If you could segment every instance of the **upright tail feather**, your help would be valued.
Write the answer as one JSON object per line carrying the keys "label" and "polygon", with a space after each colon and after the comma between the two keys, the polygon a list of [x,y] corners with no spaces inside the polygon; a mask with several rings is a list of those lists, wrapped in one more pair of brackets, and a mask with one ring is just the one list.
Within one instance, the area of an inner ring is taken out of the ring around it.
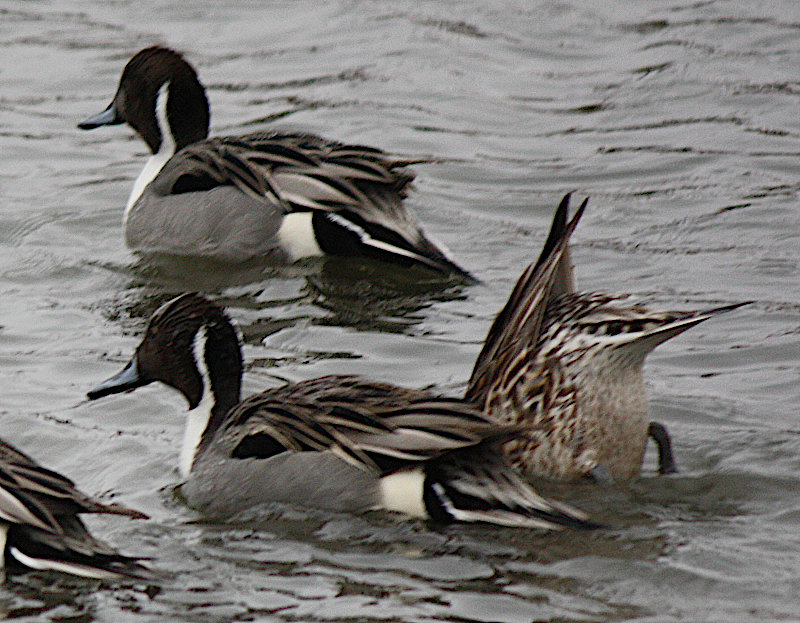
{"label": "upright tail feather", "polygon": [[495,319],[489,331],[483,347],[476,360],[465,396],[465,400],[482,405],[493,382],[519,353],[524,348],[535,343],[539,335],[547,304],[554,296],[573,291],[574,287],[568,249],[568,243],[587,205],[588,198],[583,201],[571,220],[567,223],[567,215],[571,194],[566,194],[562,200],[555,214],[549,235],[539,259],[527,267],[517,282],[506,304]]}
{"label": "upright tail feather", "polygon": [[[567,193],[562,199],[554,214],[549,233],[539,257],[534,265],[533,272],[535,273],[552,255],[556,247],[564,237],[568,226],[568,212],[571,193]],[[561,251],[561,255],[557,263],[557,273],[553,287],[561,286],[559,294],[575,291],[574,280],[568,244]],[[584,208],[588,201],[587,197],[580,209]],[[553,296],[558,295],[553,292]]]}

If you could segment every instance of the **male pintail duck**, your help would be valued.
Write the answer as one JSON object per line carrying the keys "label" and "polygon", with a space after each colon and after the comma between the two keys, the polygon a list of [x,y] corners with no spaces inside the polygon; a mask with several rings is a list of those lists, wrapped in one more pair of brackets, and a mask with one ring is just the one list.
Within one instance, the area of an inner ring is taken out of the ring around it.
{"label": "male pintail duck", "polygon": [[630,479],[640,473],[648,437],[654,438],[659,450],[659,472],[675,472],[669,437],[663,425],[650,421],[643,372],[644,357],[658,345],[717,314],[735,309],[744,303],[700,311],[654,311],[628,301],[628,296],[575,292],[568,242],[586,206],[586,199],[568,224],[567,217],[570,195],[566,195],[559,206],[539,261],[529,266],[517,282],[507,304],[494,321],[474,367],[465,397],[497,422],[525,425],[527,432],[505,446],[513,462],[525,472],[554,479],[572,479],[589,476],[602,481]]}
{"label": "male pintail duck", "polygon": [[408,389],[351,376],[326,376],[269,390],[240,401],[240,387],[243,367],[238,333],[220,306],[194,292],[170,300],[155,312],[132,359],[123,370],[88,393],[90,399],[134,389],[158,380],[182,392],[190,408],[179,468],[185,480],[181,492],[189,505],[210,515],[227,516],[269,502],[290,503],[343,512],[360,512],[378,508],[436,521],[484,522],[506,526],[548,528],[567,526],[583,528],[596,527],[582,512],[539,496],[502,455],[498,446],[519,432],[515,426],[499,425],[462,400],[441,398],[426,391]]}
{"label": "male pintail duck", "polygon": [[210,112],[205,90],[192,67],[176,51],[155,45],[139,52],[126,64],[113,102],[102,112],[83,121],[78,127],[88,129],[127,122],[145,141],[153,154],[133,186],[124,214],[125,239],[130,248],[147,253],[199,257],[235,262],[270,256],[291,262],[304,257],[320,255],[363,256],[409,265],[417,265],[470,278],[450,257],[446,248],[428,238],[402,203],[415,176],[405,167],[410,161],[394,160],[378,149],[357,145],[347,145],[309,134],[265,132],[233,137],[208,138]]}
{"label": "male pintail duck", "polygon": [[147,518],[143,513],[118,505],[100,503],[78,490],[72,481],[57,473],[41,466],[29,457],[0,439],[0,569],[4,569],[7,560],[11,560],[31,569],[60,571],[83,577],[112,580],[125,578],[141,580],[153,579],[153,573],[136,558],[122,555],[107,544],[91,536],[79,517],[79,513],[109,513],[138,518]]}

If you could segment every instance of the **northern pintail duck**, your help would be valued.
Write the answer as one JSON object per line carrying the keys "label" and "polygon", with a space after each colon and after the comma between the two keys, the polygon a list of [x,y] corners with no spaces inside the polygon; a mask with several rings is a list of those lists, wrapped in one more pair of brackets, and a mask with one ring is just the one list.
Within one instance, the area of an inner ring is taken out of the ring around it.
{"label": "northern pintail duck", "polygon": [[659,472],[675,471],[668,433],[660,423],[650,421],[643,371],[644,357],[658,345],[717,314],[735,309],[744,303],[700,311],[655,311],[630,301],[628,296],[615,296],[598,292],[576,293],[568,242],[587,204],[585,200],[568,224],[567,217],[570,196],[566,195],[557,210],[545,246],[537,262],[530,265],[517,282],[507,304],[494,321],[473,370],[465,398],[478,405],[497,422],[524,425],[527,431],[505,446],[515,465],[530,473],[559,480],[590,476],[603,481],[628,479],[640,473],[649,435],[659,448]]}
{"label": "northern pintail duck", "polygon": [[147,144],[152,155],[133,186],[124,214],[125,239],[130,248],[147,253],[202,257],[238,262],[272,255],[286,261],[324,254],[372,257],[407,265],[418,264],[442,272],[470,276],[451,259],[446,249],[426,236],[403,204],[414,176],[405,166],[411,162],[392,159],[376,148],[341,143],[304,133],[263,132],[233,137],[208,138],[210,112],[205,90],[192,67],[176,51],[155,45],[139,52],[126,64],[113,102],[102,112],[83,121],[78,127],[85,129],[128,122]]}
{"label": "northern pintail duck", "polygon": [[89,578],[106,579],[130,578],[142,580],[153,579],[153,573],[136,558],[123,555],[90,534],[79,517],[80,513],[106,513],[124,515],[135,518],[147,518],[143,513],[115,504],[103,504],[79,491],[71,480],[42,466],[12,446],[0,440],[0,569],[4,569],[7,559],[32,569],[55,570]]}
{"label": "northern pintail duck", "polygon": [[164,304],[151,317],[143,339],[126,368],[88,393],[90,399],[132,390],[157,380],[182,392],[190,408],[180,461],[180,472],[186,480],[180,491],[189,505],[210,515],[227,516],[264,503],[281,502],[344,512],[384,509],[438,521],[485,522],[516,527],[594,527],[582,512],[539,496],[509,463],[496,446],[517,433],[516,427],[498,425],[463,400],[438,397],[430,393],[349,376],[328,376],[267,390],[240,401],[242,361],[238,334],[229,318],[217,304],[198,294],[184,294]]}

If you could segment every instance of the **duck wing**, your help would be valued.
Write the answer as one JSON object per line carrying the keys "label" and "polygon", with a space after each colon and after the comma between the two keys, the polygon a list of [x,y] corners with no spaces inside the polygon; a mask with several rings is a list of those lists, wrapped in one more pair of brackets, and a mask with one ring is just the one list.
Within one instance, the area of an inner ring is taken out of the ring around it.
{"label": "duck wing", "polygon": [[350,376],[328,376],[267,391],[244,400],[228,414],[216,437],[233,458],[266,458],[284,452],[332,452],[348,463],[380,475],[429,461],[446,453],[477,445],[488,440],[505,441],[518,431],[515,427],[499,425],[487,419],[476,409],[462,400],[432,397],[428,392],[407,389]]}
{"label": "duck wing", "polygon": [[541,333],[547,307],[558,295],[571,292],[574,288],[568,248],[569,240],[585,209],[588,199],[584,200],[571,220],[567,222],[570,194],[566,194],[562,200],[555,214],[549,235],[539,258],[527,267],[517,282],[506,304],[494,320],[481,351],[478,356],[470,378],[465,396],[467,401],[482,405],[491,389],[503,375],[512,373],[512,364],[519,364],[537,355],[535,349]]}
{"label": "duck wing", "polygon": [[450,258],[447,250],[427,237],[403,203],[415,177],[405,166],[417,161],[391,159],[382,151],[365,146],[344,144],[310,135],[269,132],[236,137],[211,138],[185,147],[166,163],[151,185],[153,192],[163,196],[206,191],[222,186],[232,186],[248,196],[280,210],[284,213],[312,212],[315,237],[324,252],[337,255],[363,255],[409,264],[422,264],[442,272],[454,272],[469,276]]}
{"label": "duck wing", "polygon": [[64,534],[63,517],[83,513],[104,513],[119,514],[137,518],[147,518],[143,513],[115,504],[103,504],[78,490],[72,481],[64,476],[40,465],[32,459],[9,444],[0,439],[0,518],[10,523],[26,524],[54,534]]}

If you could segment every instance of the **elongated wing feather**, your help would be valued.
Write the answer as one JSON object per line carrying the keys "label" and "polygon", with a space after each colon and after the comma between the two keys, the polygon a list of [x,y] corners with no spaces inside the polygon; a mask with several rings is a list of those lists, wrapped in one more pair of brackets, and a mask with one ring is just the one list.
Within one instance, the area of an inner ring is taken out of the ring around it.
{"label": "elongated wing feather", "polygon": [[125,578],[147,581],[158,580],[162,575],[144,565],[139,558],[123,555],[106,543],[95,538],[90,534],[77,516],[72,516],[61,522],[64,529],[63,534],[55,534],[29,526],[12,525],[8,533],[8,549],[12,557],[23,565],[35,569],[53,570],[90,578],[119,580]]}
{"label": "elongated wing feather", "polygon": [[11,523],[27,524],[57,534],[63,534],[62,516],[81,512],[121,514],[141,518],[146,517],[142,513],[117,505],[100,503],[79,491],[71,480],[53,471],[39,465],[26,455],[0,439],[0,517]]}
{"label": "elongated wing feather", "polygon": [[[208,189],[216,185],[232,185],[256,198],[263,198],[273,204],[283,204],[288,212],[294,209],[315,209],[334,211],[345,208],[358,211],[363,217],[385,225],[384,221],[411,221],[400,203],[414,177],[403,166],[406,162],[392,161],[378,150],[353,145],[349,146],[302,134],[261,133],[240,137],[211,138],[184,148],[163,167],[156,183],[160,193],[172,194]],[[379,206],[376,202],[376,196],[383,197]]]}
{"label": "elongated wing feather", "polygon": [[426,392],[406,389],[353,377],[331,376],[269,390],[245,400],[228,414],[221,433],[233,456],[240,458],[254,457],[265,458],[284,451],[331,451],[353,465],[381,474],[434,458],[446,452],[476,445],[488,439],[503,441],[515,434],[518,429],[491,422],[472,406],[458,399],[435,398]]}
{"label": "elongated wing feather", "polygon": [[[391,159],[377,149],[353,145],[345,145],[313,136],[300,134],[259,133],[238,137],[210,138],[185,147],[168,161],[151,184],[152,193],[173,199],[185,193],[209,191],[222,186],[234,187],[249,198],[263,203],[266,209],[283,213],[314,212],[315,234],[323,251],[337,255],[359,255],[410,264],[419,263],[441,272],[454,272],[472,278],[451,259],[446,249],[426,236],[403,203],[414,177],[404,166],[413,161]],[[320,223],[323,216],[331,220]]]}
{"label": "elongated wing feather", "polygon": [[484,522],[513,527],[556,529],[566,527],[589,529],[596,528],[600,525],[591,521],[585,513],[568,505],[542,497],[516,471],[505,458],[491,448],[481,447],[447,455],[447,459],[438,461],[428,471],[431,482],[431,494],[435,496],[443,511],[453,519],[466,522]]}

